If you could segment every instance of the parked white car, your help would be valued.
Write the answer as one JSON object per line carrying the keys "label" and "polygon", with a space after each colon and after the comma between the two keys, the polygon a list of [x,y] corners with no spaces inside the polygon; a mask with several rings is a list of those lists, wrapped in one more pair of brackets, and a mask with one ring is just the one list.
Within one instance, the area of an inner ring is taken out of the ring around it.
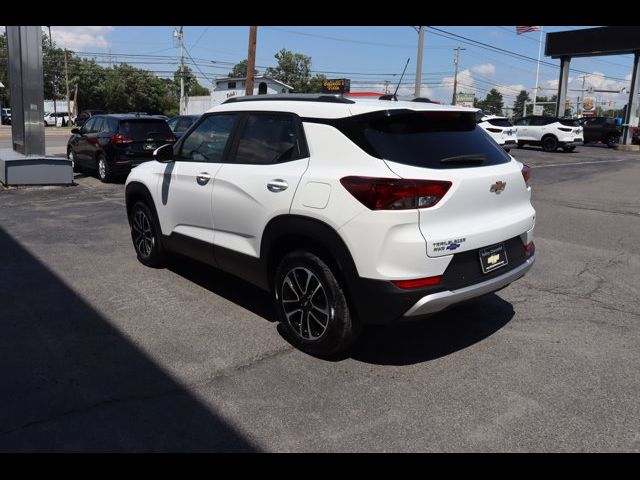
{"label": "parked white car", "polygon": [[476,124],[476,109],[416,102],[351,99],[336,95],[286,94],[234,98],[206,112],[174,146],[165,145],[153,152],[157,161],[143,163],[133,169],[126,180],[125,197],[134,250],[142,264],[160,266],[168,250],[186,255],[236,275],[270,292],[286,337],[300,349],[316,355],[332,355],[346,348],[356,339],[363,325],[426,317],[458,303],[501,289],[524,275],[535,263],[533,236],[535,213],[530,201],[529,169],[498,147]]}
{"label": "parked white car", "polygon": [[512,125],[508,118],[494,115],[488,115],[482,117],[478,123],[492,138],[508,152],[510,151],[510,148],[517,146],[517,128]]}
{"label": "parked white car", "polygon": [[69,117],[69,112],[46,112],[44,118],[45,126],[64,126],[68,123]]}
{"label": "parked white car", "polygon": [[570,152],[574,150],[577,145],[583,144],[583,129],[579,124],[577,120],[560,118],[547,116],[530,116],[519,119],[514,123],[517,128],[518,142],[519,147],[529,144],[534,145],[539,145],[546,151],[551,152],[555,151],[560,147],[566,152]]}

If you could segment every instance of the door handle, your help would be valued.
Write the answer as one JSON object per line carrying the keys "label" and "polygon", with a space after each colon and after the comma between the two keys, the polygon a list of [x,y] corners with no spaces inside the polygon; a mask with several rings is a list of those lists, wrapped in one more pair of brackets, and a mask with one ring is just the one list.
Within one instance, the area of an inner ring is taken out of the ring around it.
{"label": "door handle", "polygon": [[271,181],[267,184],[267,186],[268,190],[275,193],[283,191],[287,189],[288,188],[288,184],[285,180],[279,179],[275,179]]}
{"label": "door handle", "polygon": [[199,185],[203,186],[207,184],[211,178],[211,175],[207,172],[203,172],[196,176],[196,180]]}

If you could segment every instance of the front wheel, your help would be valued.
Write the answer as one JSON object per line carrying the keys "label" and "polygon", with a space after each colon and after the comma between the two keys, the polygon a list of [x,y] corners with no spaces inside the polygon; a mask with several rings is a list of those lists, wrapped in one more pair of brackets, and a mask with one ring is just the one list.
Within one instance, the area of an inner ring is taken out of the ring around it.
{"label": "front wheel", "polygon": [[156,267],[163,265],[165,255],[163,247],[160,240],[160,229],[155,216],[147,205],[140,201],[132,207],[129,220],[133,244],[139,261],[147,266]]}
{"label": "front wheel", "polygon": [[81,172],[81,167],[78,165],[75,153],[72,148],[68,149],[67,159],[71,161],[72,169],[75,173]]}
{"label": "front wheel", "polygon": [[550,136],[542,139],[542,147],[544,151],[549,152],[553,152],[557,150],[558,146],[558,142],[556,138],[552,136]]}
{"label": "front wheel", "polygon": [[286,255],[281,261],[276,270],[273,287],[278,318],[289,341],[300,350],[319,357],[329,357],[345,351],[356,339],[360,332],[360,326],[351,313],[343,289],[330,267],[319,257],[307,251],[299,250]]}

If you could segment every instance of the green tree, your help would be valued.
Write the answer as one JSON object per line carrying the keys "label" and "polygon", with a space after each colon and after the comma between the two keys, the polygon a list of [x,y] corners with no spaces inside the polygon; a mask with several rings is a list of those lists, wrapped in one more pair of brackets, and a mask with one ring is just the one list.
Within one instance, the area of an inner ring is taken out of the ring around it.
{"label": "green tree", "polygon": [[[199,83],[195,75],[190,67],[185,66],[184,71],[184,88],[186,96],[203,96],[210,95],[210,90]],[[179,67],[174,73],[173,78],[173,84],[172,93],[178,101],[180,97],[180,84],[181,72]]]}
{"label": "green tree", "polygon": [[[244,59],[238,63],[234,65],[232,71],[230,71],[228,76],[234,78],[246,78],[247,74],[248,64],[248,59]],[[254,69],[254,76],[259,74],[258,70]]]}
{"label": "green tree", "polygon": [[525,102],[529,103],[531,100],[527,91],[522,89],[516,98],[513,107],[513,114],[515,118],[520,118],[524,116],[523,110]]}
{"label": "green tree", "polygon": [[284,48],[274,55],[278,63],[277,67],[268,67],[265,74],[293,87],[293,90],[298,93],[316,93],[321,91],[322,87],[322,82],[325,77],[322,75],[311,76],[311,57],[302,54],[289,51]]}
{"label": "green tree", "polygon": [[486,98],[483,102],[483,111],[488,114],[498,115],[502,115],[502,111],[504,106],[503,97],[501,93],[495,89],[491,89],[487,94]]}

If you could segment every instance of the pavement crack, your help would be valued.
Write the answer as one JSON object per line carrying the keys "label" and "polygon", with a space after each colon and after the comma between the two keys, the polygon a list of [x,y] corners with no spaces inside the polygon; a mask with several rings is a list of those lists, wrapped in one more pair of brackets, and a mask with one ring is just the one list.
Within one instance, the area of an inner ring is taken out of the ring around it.
{"label": "pavement crack", "polygon": [[192,390],[208,386],[222,377],[228,377],[240,372],[244,371],[261,362],[294,351],[294,347],[287,345],[287,346],[252,358],[243,363],[216,371],[213,376],[201,381],[183,385],[176,382],[176,386],[145,395],[136,395],[102,400],[89,405],[60,412],[45,418],[32,420],[17,426],[11,428],[0,430],[0,435],[5,435],[28,428],[53,422],[74,415],[86,413],[106,407],[122,404],[135,401],[142,401],[153,400],[177,394],[190,395]]}

